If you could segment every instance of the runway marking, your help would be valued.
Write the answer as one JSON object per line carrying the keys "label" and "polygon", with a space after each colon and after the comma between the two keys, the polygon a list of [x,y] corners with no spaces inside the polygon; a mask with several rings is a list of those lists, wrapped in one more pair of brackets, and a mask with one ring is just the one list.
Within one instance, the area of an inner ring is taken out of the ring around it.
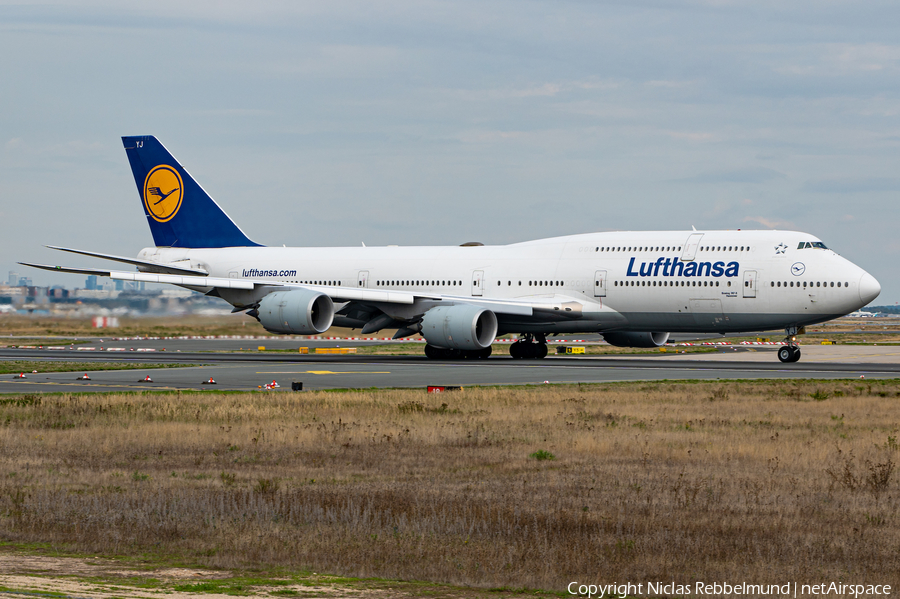
{"label": "runway marking", "polygon": [[390,374],[390,371],[363,371],[359,372],[351,371],[342,372],[312,370],[308,371],[281,371],[259,372],[255,374],[314,374],[318,375],[341,374]]}

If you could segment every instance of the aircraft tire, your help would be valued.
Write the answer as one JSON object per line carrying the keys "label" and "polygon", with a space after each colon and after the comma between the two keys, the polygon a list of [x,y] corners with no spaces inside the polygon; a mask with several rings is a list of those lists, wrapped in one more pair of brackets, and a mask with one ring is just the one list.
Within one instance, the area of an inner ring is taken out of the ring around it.
{"label": "aircraft tire", "polygon": [[789,363],[794,361],[794,352],[790,346],[785,345],[778,349],[778,359],[783,363]]}
{"label": "aircraft tire", "polygon": [[548,348],[546,343],[538,343],[535,349],[535,359],[541,359],[545,358],[548,354]]}
{"label": "aircraft tire", "polygon": [[793,362],[798,362],[801,356],[801,351],[799,347],[794,347],[796,348],[791,348],[793,349],[793,353],[792,357],[790,361]]}
{"label": "aircraft tire", "polygon": [[514,359],[523,359],[525,356],[523,352],[523,344],[517,341],[511,344],[509,350],[510,356]]}
{"label": "aircraft tire", "polygon": [[441,359],[442,348],[438,348],[434,346],[426,344],[424,351],[426,357],[430,359]]}

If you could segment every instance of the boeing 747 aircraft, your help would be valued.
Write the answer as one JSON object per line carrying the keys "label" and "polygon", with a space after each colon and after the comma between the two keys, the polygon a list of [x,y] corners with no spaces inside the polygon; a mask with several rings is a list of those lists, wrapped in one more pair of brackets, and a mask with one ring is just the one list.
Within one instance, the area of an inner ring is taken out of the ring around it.
{"label": "boeing 747 aircraft", "polygon": [[649,348],[664,345],[670,333],[734,333],[784,328],[787,338],[777,354],[782,362],[796,362],[801,355],[795,336],[802,328],[856,311],[878,296],[882,287],[869,273],[840,256],[811,234],[787,231],[656,231],[589,233],[496,246],[473,243],[448,247],[341,247],[307,248],[266,247],[251,241],[154,136],[123,137],[123,141],[155,245],[140,251],[136,259],[67,248],[53,248],[132,265],[136,271],[79,268],[21,263],[48,270],[103,276],[118,280],[169,283],[225,299],[237,312],[247,311],[270,332],[288,334],[321,334],[334,325],[361,329],[363,334],[396,328],[396,338],[420,333],[426,340],[425,353],[429,358],[487,358],[497,335],[519,334],[509,351],[513,358],[542,358],[547,355],[546,335],[599,332],[610,345]]}

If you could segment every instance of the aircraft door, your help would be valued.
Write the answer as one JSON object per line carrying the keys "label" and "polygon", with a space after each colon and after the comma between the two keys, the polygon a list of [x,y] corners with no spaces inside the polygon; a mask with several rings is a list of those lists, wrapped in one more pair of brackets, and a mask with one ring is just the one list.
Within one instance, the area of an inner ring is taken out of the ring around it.
{"label": "aircraft door", "polygon": [[359,271],[357,276],[358,288],[367,288],[368,284],[369,272],[367,271]]}
{"label": "aircraft door", "polygon": [[743,298],[753,298],[757,297],[757,283],[758,273],[754,270],[748,270],[744,272],[743,285]]}
{"label": "aircraft door", "polygon": [[703,235],[702,233],[694,233],[690,235],[683,248],[683,252],[681,258],[681,262],[689,262],[694,260],[699,246],[700,241]]}
{"label": "aircraft door", "polygon": [[593,297],[606,297],[606,288],[607,270],[598,270],[595,273]]}
{"label": "aircraft door", "polygon": [[484,272],[479,270],[473,272],[472,279],[472,296],[483,296],[483,286]]}

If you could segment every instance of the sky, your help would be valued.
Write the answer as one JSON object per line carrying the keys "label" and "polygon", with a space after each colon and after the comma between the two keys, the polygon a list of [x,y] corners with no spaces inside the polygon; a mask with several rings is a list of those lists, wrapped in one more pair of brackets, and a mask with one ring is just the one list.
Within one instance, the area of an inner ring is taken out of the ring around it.
{"label": "sky", "polygon": [[454,245],[471,241],[499,244],[567,234],[611,230],[789,229],[809,232],[875,276],[884,288],[875,305],[900,303],[897,263],[900,252],[900,6],[896,1],[586,1],[194,2],[157,1],[152,3],[90,1],[17,4],[0,1],[0,281],[13,269],[40,284],[84,285],[83,277],[26,269],[17,260],[91,267],[98,261],[44,249],[50,244],[131,256],[153,244],[120,137],[155,134],[253,240],[268,245]]}

